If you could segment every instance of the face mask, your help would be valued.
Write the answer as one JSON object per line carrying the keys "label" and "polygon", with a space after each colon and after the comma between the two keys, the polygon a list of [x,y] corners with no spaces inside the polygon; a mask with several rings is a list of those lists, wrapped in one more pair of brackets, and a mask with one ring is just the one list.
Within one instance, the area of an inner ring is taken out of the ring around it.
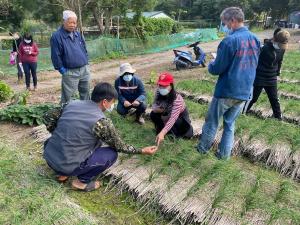
{"label": "face mask", "polygon": [[114,103],[110,106],[111,107],[105,110],[110,113],[113,111],[114,107]]}
{"label": "face mask", "polygon": [[159,88],[159,93],[163,96],[167,96],[165,95],[169,94],[170,91],[166,88]]}
{"label": "face mask", "polygon": [[31,40],[25,39],[24,38],[24,42],[28,44],[31,43]]}
{"label": "face mask", "polygon": [[278,50],[280,49],[280,46],[279,48],[278,43],[273,43],[273,47]]}
{"label": "face mask", "polygon": [[123,78],[124,81],[129,82],[132,80],[133,76],[134,75],[128,74],[126,75],[124,75]]}

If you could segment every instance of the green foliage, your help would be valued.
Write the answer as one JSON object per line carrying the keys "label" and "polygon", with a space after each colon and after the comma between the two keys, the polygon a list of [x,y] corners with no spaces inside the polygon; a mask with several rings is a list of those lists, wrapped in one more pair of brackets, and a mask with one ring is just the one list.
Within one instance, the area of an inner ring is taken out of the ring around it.
{"label": "green foliage", "polygon": [[29,20],[27,19],[23,21],[21,27],[21,33],[30,33],[41,32],[45,31],[47,27],[45,23],[41,21],[33,20]]}
{"label": "green foliage", "polygon": [[29,126],[35,125],[39,125],[43,124],[43,115],[49,110],[55,107],[55,105],[53,104],[43,104],[30,106],[18,105],[12,105],[0,111],[0,120],[5,121],[9,121],[14,122],[25,125],[31,125]]}
{"label": "green foliage", "polygon": [[131,20],[127,20],[126,23],[125,29],[122,31],[121,36],[130,37],[138,37],[142,39],[145,39],[150,36],[163,35],[163,34],[167,35],[170,34],[175,33],[181,30],[182,26],[173,20],[168,18],[147,18],[143,17],[137,18],[136,14],[135,17]]}
{"label": "green foliage", "polygon": [[241,7],[245,13],[246,19],[251,20],[255,19],[260,20],[265,15],[270,15],[275,19],[279,19],[287,17],[288,13],[295,11],[300,9],[300,0],[255,0],[257,1],[249,0],[195,0],[191,1],[169,0],[160,0],[155,9],[163,11],[169,15],[173,15],[176,20],[195,20],[202,19],[209,20],[211,19],[219,25],[220,21],[220,15],[221,11],[227,7],[236,6]]}
{"label": "green foliage", "polygon": [[143,18],[144,26],[145,31],[147,36],[153,36],[163,34],[171,34],[173,27],[175,23],[173,20],[166,18],[167,19],[161,18],[162,19],[154,18]]}
{"label": "green foliage", "polygon": [[172,34],[178,33],[182,31],[183,31],[183,27],[182,24],[181,26],[179,22],[175,22],[172,28]]}
{"label": "green foliage", "polygon": [[251,30],[253,33],[257,33],[260,32],[264,30],[262,27],[258,27],[254,26],[252,28],[251,26]]}
{"label": "green foliage", "polygon": [[219,21],[213,20],[208,20],[201,19],[197,20],[188,22],[183,21],[179,22],[180,25],[186,28],[192,28],[196,29],[203,28],[208,28],[217,27],[219,25]]}
{"label": "green foliage", "polygon": [[[0,4],[0,26],[2,26],[11,29],[19,28],[20,25],[22,20],[25,18],[25,12],[22,8],[23,1],[12,0],[8,0],[10,1],[1,1]],[[1,10],[4,9],[3,11]]]}
{"label": "green foliage", "polygon": [[1,49],[5,50],[6,49],[12,49],[12,40],[1,40]]}
{"label": "green foliage", "polygon": [[26,91],[19,92],[13,95],[13,97],[11,99],[12,104],[22,105],[26,105],[27,103],[27,99],[29,96],[30,92],[28,90],[24,90]]}
{"label": "green foliage", "polygon": [[9,99],[13,93],[13,91],[9,85],[2,81],[0,81],[0,102],[1,102],[5,101]]}
{"label": "green foliage", "polygon": [[113,52],[109,52],[107,55],[100,57],[98,57],[94,59],[92,59],[92,62],[96,63],[104,61],[110,59],[125,59],[126,57],[123,52],[111,51]]}
{"label": "green foliage", "polygon": [[289,7],[290,11],[295,11],[300,10],[300,0],[290,0],[289,3]]}
{"label": "green foliage", "polygon": [[156,71],[152,70],[150,73],[150,77],[148,82],[146,83],[153,85],[155,85],[157,80],[158,80],[158,73]]}

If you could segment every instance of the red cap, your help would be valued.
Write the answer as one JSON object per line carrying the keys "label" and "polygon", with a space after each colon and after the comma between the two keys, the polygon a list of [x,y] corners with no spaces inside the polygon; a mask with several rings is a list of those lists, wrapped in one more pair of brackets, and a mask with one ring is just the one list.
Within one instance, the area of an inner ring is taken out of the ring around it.
{"label": "red cap", "polygon": [[161,73],[157,82],[158,85],[164,86],[168,86],[172,83],[174,83],[174,79],[172,74],[167,72],[162,72],[164,73]]}

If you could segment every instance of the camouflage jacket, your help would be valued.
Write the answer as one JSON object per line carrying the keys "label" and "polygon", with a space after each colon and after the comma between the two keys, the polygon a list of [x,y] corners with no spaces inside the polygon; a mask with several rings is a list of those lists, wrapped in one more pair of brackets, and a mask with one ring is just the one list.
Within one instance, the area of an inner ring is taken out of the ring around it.
{"label": "camouflage jacket", "polygon": [[[104,142],[111,147],[116,149],[116,151],[126,153],[137,154],[142,152],[142,150],[129,145],[124,142],[115,128],[111,120],[107,118],[103,118],[103,119],[98,120],[96,124],[94,125],[93,130],[94,135],[103,142]],[[57,125],[57,122],[60,117],[63,110],[63,107],[57,107],[47,112],[44,116],[44,121],[47,129],[50,133],[54,132],[55,129]]]}

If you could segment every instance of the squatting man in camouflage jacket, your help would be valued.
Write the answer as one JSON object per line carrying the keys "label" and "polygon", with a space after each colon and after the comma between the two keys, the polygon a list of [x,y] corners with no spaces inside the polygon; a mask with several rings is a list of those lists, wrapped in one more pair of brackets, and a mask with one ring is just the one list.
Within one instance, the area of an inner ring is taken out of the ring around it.
{"label": "squatting man in camouflage jacket", "polygon": [[121,138],[115,128],[110,119],[106,118],[103,112],[106,111],[111,112],[114,107],[114,103],[118,96],[116,91],[109,83],[100,83],[93,89],[91,100],[82,100],[72,101],[62,108],[58,108],[48,112],[45,116],[47,130],[52,133],[51,137],[45,142],[44,149],[44,157],[49,166],[58,174],[58,181],[62,182],[67,180],[69,176],[78,176],[72,183],[74,189],[86,191],[91,191],[100,187],[100,182],[94,179],[101,173],[114,164],[118,156],[117,152],[121,152],[131,154],[141,154],[152,155],[157,151],[157,146],[151,146],[139,149],[125,143]]}

